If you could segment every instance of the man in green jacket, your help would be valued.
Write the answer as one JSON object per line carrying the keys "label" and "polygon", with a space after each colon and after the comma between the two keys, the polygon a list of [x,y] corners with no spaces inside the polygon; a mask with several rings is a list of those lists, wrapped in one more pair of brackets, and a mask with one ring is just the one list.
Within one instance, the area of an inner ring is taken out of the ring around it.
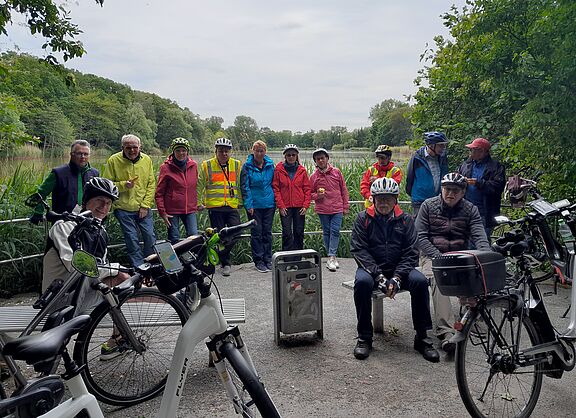
{"label": "man in green jacket", "polygon": [[[103,171],[103,176],[112,180],[119,190],[119,198],[114,205],[114,214],[120,225],[125,239],[128,256],[132,266],[140,266],[144,261],[144,257],[153,253],[153,245],[156,239],[153,227],[153,221],[151,208],[154,202],[156,182],[151,157],[141,152],[141,140],[135,135],[130,134],[122,136],[122,151],[109,157]],[[139,245],[138,229],[140,232],[144,245],[143,253]]]}

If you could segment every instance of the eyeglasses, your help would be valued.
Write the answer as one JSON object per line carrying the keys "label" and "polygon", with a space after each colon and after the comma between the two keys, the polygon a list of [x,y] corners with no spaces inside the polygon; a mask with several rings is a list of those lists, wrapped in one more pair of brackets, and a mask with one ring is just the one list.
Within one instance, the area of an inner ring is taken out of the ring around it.
{"label": "eyeglasses", "polygon": [[90,155],[90,153],[74,152],[72,154],[77,157],[89,157]]}
{"label": "eyeglasses", "polygon": [[124,149],[128,150],[137,149],[140,147],[138,146],[129,146],[125,145],[124,148]]}

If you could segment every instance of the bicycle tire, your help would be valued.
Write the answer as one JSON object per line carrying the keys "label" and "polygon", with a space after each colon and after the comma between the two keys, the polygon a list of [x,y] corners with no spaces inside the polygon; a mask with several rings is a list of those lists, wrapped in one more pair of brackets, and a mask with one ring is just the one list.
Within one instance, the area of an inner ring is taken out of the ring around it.
{"label": "bicycle tire", "polygon": [[[238,401],[242,409],[242,417],[252,418],[260,416],[274,418],[281,417],[264,386],[244,358],[236,346],[230,342],[225,342],[219,350],[227,361],[228,372],[233,383],[236,387],[240,396]],[[257,407],[257,412],[253,407]]]}
{"label": "bicycle tire", "polygon": [[[505,372],[497,366],[492,367],[499,355],[507,355],[508,351],[497,346],[493,337],[497,332],[509,344],[518,346],[518,351],[540,343],[540,338],[530,318],[524,315],[519,344],[512,344],[510,335],[518,330],[518,317],[501,308],[493,307],[486,310],[501,329],[488,329],[479,312],[475,311],[468,320],[468,328],[465,339],[457,345],[455,362],[457,383],[461,398],[470,415],[477,418],[483,418],[496,416],[522,418],[530,416],[536,405],[541,390],[543,375],[543,367],[542,363],[526,367],[519,367],[519,371]],[[497,372],[490,376],[493,371]]]}
{"label": "bicycle tire", "polygon": [[136,336],[145,347],[145,351],[141,355],[130,349],[128,342],[118,345],[125,350],[117,357],[103,361],[100,357],[101,345],[111,337],[112,331],[111,305],[105,303],[101,304],[93,311],[91,325],[78,336],[74,349],[74,360],[81,365],[85,365],[82,375],[88,389],[99,400],[107,404],[119,406],[130,406],[153,398],[164,390],[177,338],[189,315],[185,307],[173,296],[164,294],[155,289],[142,289],[124,298],[120,304],[120,308]]}

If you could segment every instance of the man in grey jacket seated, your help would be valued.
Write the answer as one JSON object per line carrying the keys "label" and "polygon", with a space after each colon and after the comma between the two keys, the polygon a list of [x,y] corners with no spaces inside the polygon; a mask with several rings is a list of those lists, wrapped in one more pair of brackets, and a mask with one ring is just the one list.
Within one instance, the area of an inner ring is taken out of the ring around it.
{"label": "man in grey jacket seated", "polygon": [[490,250],[490,246],[485,233],[484,227],[478,208],[464,198],[467,182],[465,177],[457,173],[448,173],[441,179],[441,195],[425,200],[421,207],[416,220],[416,227],[418,234],[418,244],[421,254],[421,265],[423,273],[431,279],[435,327],[436,336],[442,341],[441,346],[445,352],[452,353],[455,349],[455,344],[449,340],[454,334],[453,325],[455,321],[450,298],[441,294],[435,283],[431,267],[431,259],[444,253],[451,251],[468,250],[473,244],[477,250]]}

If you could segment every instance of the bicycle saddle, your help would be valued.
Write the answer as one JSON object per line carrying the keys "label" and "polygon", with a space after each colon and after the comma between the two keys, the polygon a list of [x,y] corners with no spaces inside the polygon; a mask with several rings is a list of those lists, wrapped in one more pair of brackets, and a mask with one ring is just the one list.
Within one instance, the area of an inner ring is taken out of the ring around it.
{"label": "bicycle saddle", "polygon": [[90,315],[81,315],[57,327],[39,334],[17,338],[7,343],[2,351],[3,355],[8,355],[17,360],[22,360],[32,364],[52,358],[60,354],[68,343],[71,336],[77,333],[90,322]]}

